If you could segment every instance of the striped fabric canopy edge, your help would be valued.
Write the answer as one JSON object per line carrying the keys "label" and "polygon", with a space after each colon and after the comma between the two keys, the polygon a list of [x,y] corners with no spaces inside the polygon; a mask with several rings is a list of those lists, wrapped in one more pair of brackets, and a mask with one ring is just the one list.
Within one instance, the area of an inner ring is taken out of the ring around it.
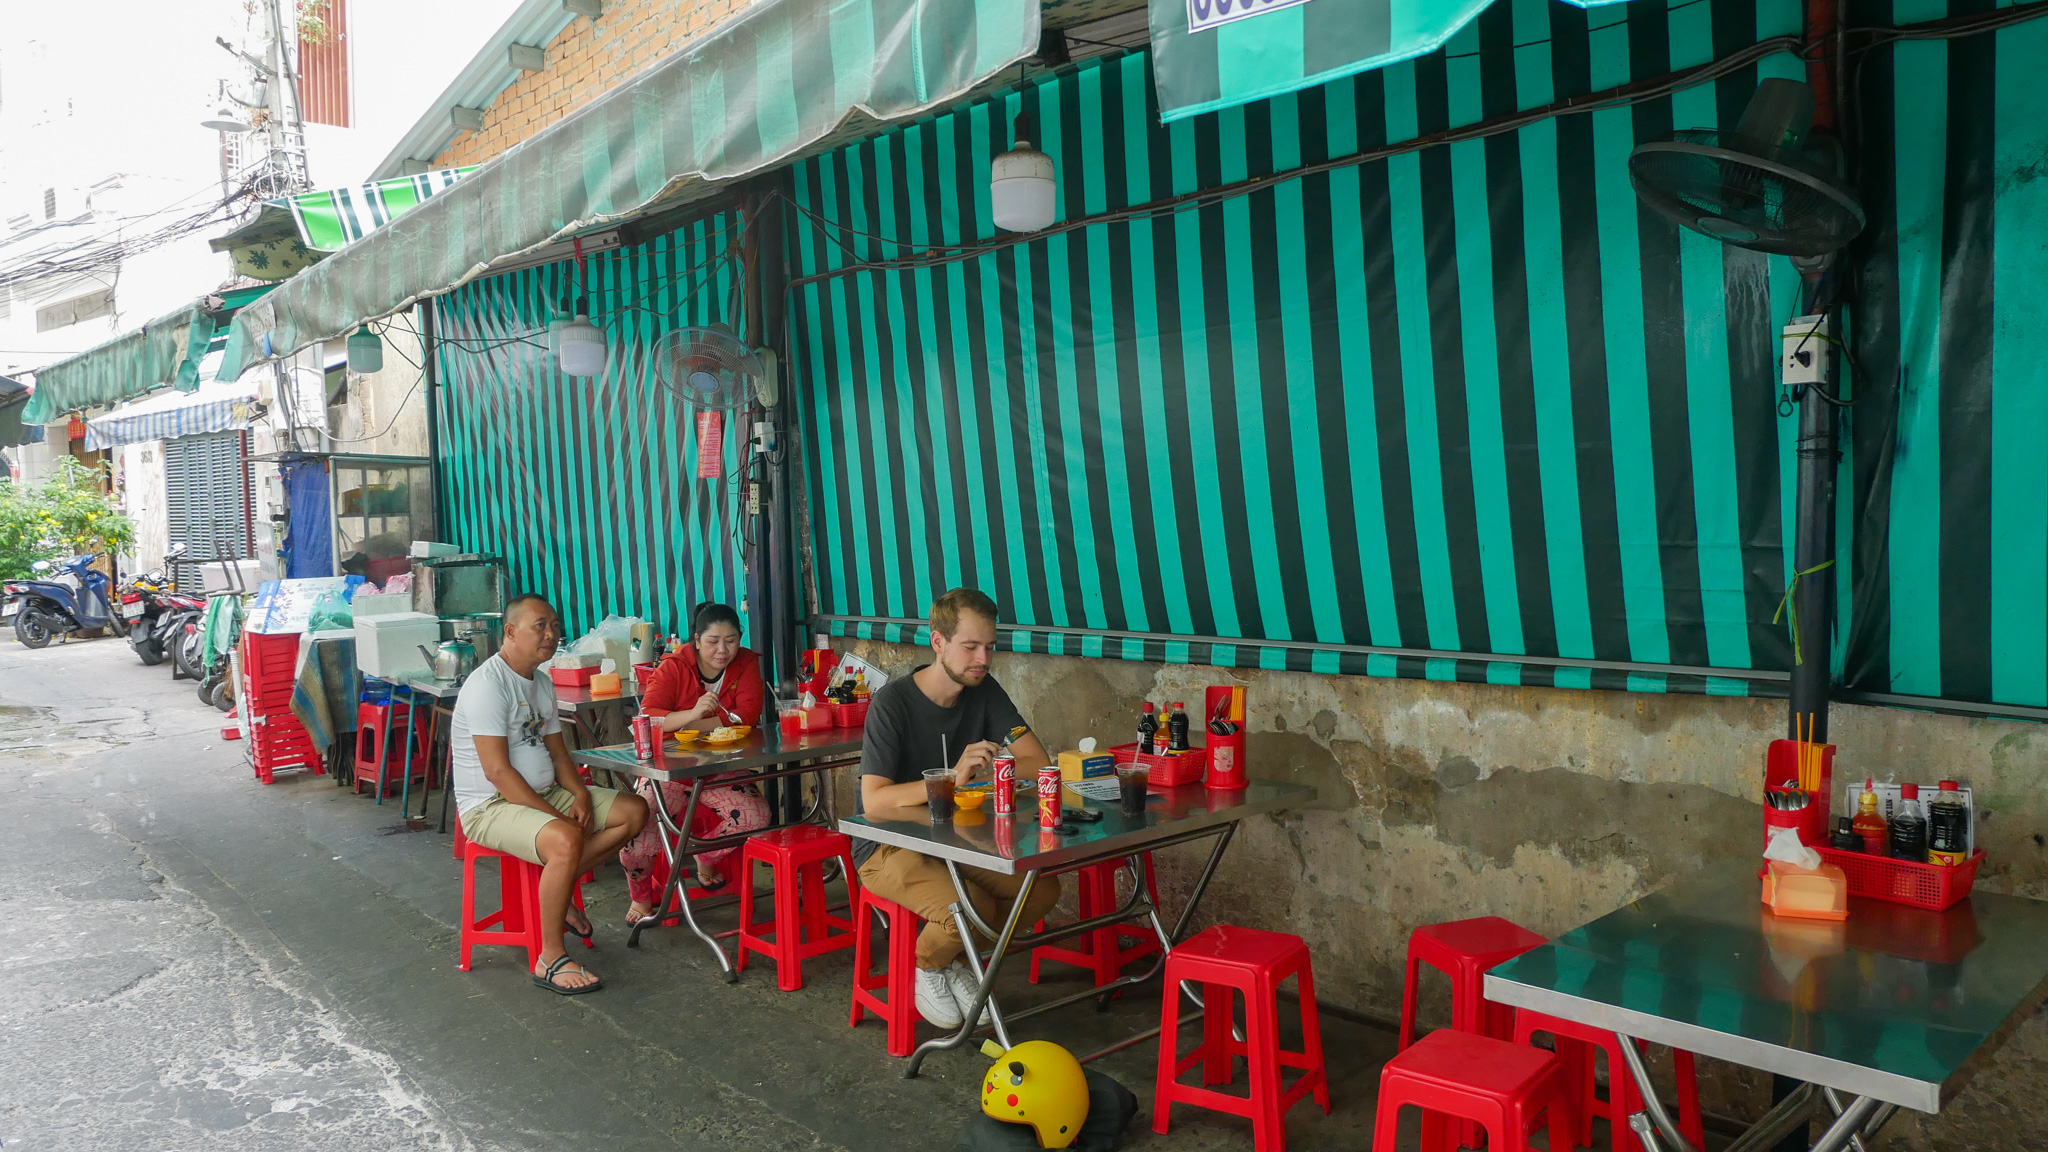
{"label": "striped fabric canopy edge", "polygon": [[191,395],[179,403],[151,411],[112,414],[87,421],[86,450],[97,450],[130,444],[247,428],[253,423],[253,403],[255,395],[253,389],[242,393],[223,395]]}
{"label": "striped fabric canopy edge", "polygon": [[332,253],[397,218],[476,170],[476,166],[462,166],[367,183],[295,195],[286,200],[306,248]]}

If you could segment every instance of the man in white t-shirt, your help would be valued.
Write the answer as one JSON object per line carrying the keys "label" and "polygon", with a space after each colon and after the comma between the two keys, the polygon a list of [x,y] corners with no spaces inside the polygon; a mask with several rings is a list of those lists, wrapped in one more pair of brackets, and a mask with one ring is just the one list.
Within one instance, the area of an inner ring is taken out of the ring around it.
{"label": "man in white t-shirt", "polygon": [[565,929],[588,941],[592,929],[588,917],[570,905],[575,880],[638,834],[647,819],[646,803],[636,795],[585,785],[570,760],[561,730],[551,678],[534,674],[555,652],[562,634],[561,620],[545,599],[532,594],[516,597],[505,606],[503,643],[463,684],[453,711],[451,737],[455,796],[464,835],[475,843],[542,866],[539,889],[542,952],[533,974],[534,983],[565,996],[596,991],[602,981],[566,955],[562,941]]}

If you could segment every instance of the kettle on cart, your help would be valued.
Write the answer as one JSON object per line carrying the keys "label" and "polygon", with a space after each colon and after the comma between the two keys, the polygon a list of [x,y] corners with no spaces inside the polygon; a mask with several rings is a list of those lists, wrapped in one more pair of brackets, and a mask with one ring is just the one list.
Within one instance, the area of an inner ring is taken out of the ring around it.
{"label": "kettle on cart", "polygon": [[442,642],[437,649],[430,649],[425,643],[417,646],[427,659],[434,679],[444,681],[460,681],[477,666],[475,646],[463,641],[451,640]]}

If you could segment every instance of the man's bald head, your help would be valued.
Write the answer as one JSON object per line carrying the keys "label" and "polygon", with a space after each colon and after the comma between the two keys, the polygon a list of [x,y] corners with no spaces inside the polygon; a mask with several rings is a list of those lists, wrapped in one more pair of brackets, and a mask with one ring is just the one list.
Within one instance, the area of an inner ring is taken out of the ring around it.
{"label": "man's bald head", "polygon": [[539,664],[553,657],[562,637],[562,624],[555,610],[544,597],[530,593],[517,596],[508,601],[503,616],[503,638],[499,653],[506,663],[522,676],[530,676]]}
{"label": "man's bald head", "polygon": [[503,623],[507,630],[536,611],[544,611],[549,614],[553,613],[552,607],[544,597],[536,593],[523,593],[512,598],[507,602],[503,615]]}

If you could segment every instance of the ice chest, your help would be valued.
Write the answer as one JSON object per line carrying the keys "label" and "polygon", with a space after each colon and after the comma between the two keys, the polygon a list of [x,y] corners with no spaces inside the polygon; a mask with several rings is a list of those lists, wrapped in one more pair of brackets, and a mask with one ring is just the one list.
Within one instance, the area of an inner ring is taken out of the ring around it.
{"label": "ice chest", "polygon": [[439,618],[419,612],[399,612],[356,617],[353,624],[358,668],[363,675],[388,680],[409,676],[431,677],[431,665],[427,656],[420,651],[422,645],[430,652],[437,650],[441,641]]}

